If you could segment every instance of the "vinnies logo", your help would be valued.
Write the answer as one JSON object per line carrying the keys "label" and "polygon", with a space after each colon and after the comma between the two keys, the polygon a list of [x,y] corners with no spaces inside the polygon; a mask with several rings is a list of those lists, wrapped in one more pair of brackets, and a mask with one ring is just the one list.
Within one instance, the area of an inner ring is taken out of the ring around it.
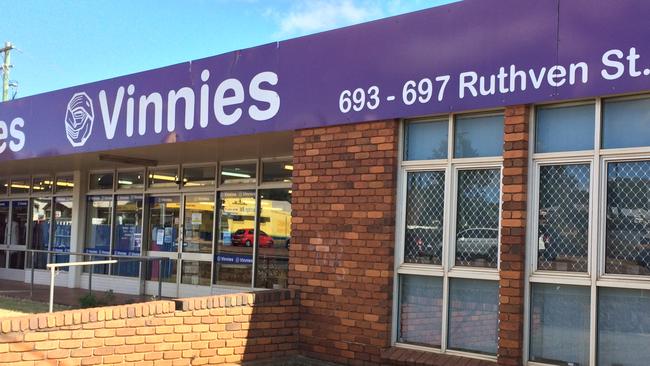
{"label": "vinnies logo", "polygon": [[94,118],[94,113],[92,101],[88,95],[84,92],[80,92],[73,95],[67,106],[65,121],[66,136],[73,147],[79,147],[84,146],[92,131]]}

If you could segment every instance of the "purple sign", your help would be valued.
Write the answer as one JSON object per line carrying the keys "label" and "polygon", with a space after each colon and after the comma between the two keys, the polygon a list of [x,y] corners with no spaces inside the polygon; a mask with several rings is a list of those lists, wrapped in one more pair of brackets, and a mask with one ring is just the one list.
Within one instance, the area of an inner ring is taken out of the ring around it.
{"label": "purple sign", "polygon": [[467,0],[457,3],[359,25],[239,51],[11,101],[0,105],[0,160],[21,159],[107,150],[377,120],[490,108],[509,105],[636,92],[650,90],[650,30],[646,19],[650,13],[650,3],[646,0]]}

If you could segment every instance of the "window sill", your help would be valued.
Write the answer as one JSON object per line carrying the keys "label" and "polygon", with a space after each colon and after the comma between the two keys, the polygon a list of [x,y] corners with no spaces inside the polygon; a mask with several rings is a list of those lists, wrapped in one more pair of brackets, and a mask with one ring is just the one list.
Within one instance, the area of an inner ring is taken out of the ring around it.
{"label": "window sill", "polygon": [[464,366],[497,366],[496,362],[438,353],[415,350],[398,347],[392,347],[382,351],[381,355],[383,364],[390,365],[411,366],[409,365],[426,366],[441,366],[445,365]]}

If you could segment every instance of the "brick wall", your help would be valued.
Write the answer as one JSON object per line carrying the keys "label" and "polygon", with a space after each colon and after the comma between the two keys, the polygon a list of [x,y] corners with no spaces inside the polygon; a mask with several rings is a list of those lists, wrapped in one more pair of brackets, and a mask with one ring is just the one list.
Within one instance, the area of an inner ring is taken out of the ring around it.
{"label": "brick wall", "polygon": [[504,146],[504,163],[502,186],[503,197],[501,217],[501,264],[499,293],[500,297],[499,306],[499,332],[498,365],[522,365],[523,331],[523,318],[525,245],[527,198],[529,110],[528,106],[512,106],[505,109]]}
{"label": "brick wall", "polygon": [[394,259],[395,192],[398,142],[398,121],[384,121],[295,131],[294,139],[294,172],[292,204],[293,214],[289,274],[289,286],[301,290],[300,350],[307,356],[347,364],[381,364],[380,353],[382,349],[390,346],[392,288]]}
{"label": "brick wall", "polygon": [[191,298],[173,301],[159,301],[130,305],[68,311],[2,320],[0,324],[0,365],[96,365],[100,364],[141,365],[216,365],[289,356],[297,353],[298,297],[293,290],[278,290],[260,293]]}

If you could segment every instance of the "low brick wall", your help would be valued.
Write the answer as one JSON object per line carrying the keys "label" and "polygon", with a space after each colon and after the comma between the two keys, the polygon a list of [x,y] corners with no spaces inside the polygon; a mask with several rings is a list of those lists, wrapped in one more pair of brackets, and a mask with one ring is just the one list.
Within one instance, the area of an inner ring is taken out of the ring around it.
{"label": "low brick wall", "polygon": [[253,293],[182,299],[171,301],[158,301],[128,305],[67,311],[23,317],[4,319],[0,324],[0,365],[97,365],[101,364],[166,365],[217,365],[290,356],[297,354],[297,345],[299,313],[298,298],[295,290],[276,290]]}

